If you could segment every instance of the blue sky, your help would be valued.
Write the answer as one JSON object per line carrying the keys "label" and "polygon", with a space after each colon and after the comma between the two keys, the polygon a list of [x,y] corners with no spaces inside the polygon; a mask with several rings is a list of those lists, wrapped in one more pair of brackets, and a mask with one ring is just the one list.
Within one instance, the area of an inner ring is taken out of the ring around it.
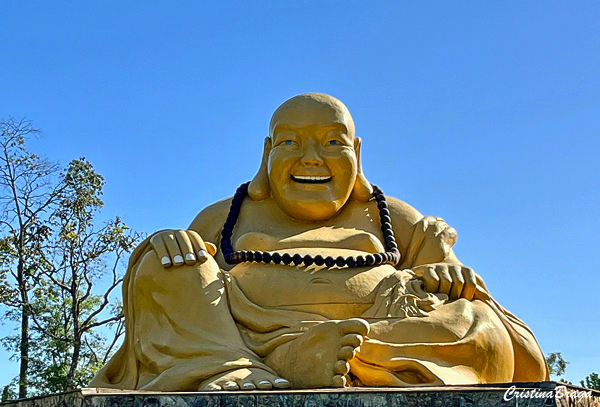
{"label": "blue sky", "polygon": [[[600,3],[591,1],[421,2],[297,1],[212,2],[172,1],[135,2],[110,0],[99,2],[4,2],[0,3],[0,117],[26,117],[45,132],[42,138],[30,141],[29,148],[63,164],[84,155],[106,179],[104,217],[121,216],[132,228],[149,233],[162,228],[186,228],[199,209],[231,194],[240,183],[251,178],[257,169],[271,113],[287,98],[304,92],[323,92],[338,97],[349,107],[363,142],[363,168],[370,181],[428,215],[441,216],[458,231],[457,257],[481,274],[496,299],[532,327],[545,354],[559,350],[570,363],[565,378],[577,382],[600,367],[600,269],[598,261],[600,234]],[[19,372],[0,350],[0,386]],[[2,336],[10,331],[10,325],[1,325]]]}

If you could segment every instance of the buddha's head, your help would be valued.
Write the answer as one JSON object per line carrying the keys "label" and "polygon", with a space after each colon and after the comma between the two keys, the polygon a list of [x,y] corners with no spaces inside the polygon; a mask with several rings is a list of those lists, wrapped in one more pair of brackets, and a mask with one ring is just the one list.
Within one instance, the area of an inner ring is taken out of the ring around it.
{"label": "buddha's head", "polygon": [[354,123],[348,110],[342,102],[328,95],[312,93],[293,97],[282,104],[274,113],[270,123],[269,135],[265,140],[265,149],[261,168],[250,186],[249,192],[251,199],[264,199],[271,196],[283,212],[296,219],[307,221],[320,221],[329,219],[335,215],[349,199],[368,200],[371,193],[371,187],[362,174],[360,163],[360,139],[354,136]]}

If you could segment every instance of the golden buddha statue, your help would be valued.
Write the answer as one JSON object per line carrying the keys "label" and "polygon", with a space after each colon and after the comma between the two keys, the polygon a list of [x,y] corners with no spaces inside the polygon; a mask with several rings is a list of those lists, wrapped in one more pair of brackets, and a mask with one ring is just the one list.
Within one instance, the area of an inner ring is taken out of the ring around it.
{"label": "golden buddha statue", "polygon": [[201,211],[186,230],[165,230],[154,233],[132,252],[123,287],[126,333],[122,347],[92,381],[91,387],[175,391],[364,386],[410,386],[547,380],[548,370],[542,353],[530,329],[491,297],[481,277],[455,257],[452,249],[457,233],[440,218],[424,216],[406,203],[386,195],[367,181],[362,171],[360,157],[361,142],[348,109],[336,98],[321,94],[303,94],[286,101],[273,114],[260,168],[252,181],[239,187],[234,197],[217,202]]}

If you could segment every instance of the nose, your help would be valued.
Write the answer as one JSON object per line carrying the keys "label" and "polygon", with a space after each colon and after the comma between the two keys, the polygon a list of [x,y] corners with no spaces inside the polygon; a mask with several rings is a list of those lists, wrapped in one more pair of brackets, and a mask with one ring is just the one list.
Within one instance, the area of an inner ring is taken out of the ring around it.
{"label": "nose", "polygon": [[301,160],[301,164],[308,166],[320,166],[324,163],[318,151],[318,146],[314,140],[310,140],[306,145],[306,149],[305,150],[304,155]]}

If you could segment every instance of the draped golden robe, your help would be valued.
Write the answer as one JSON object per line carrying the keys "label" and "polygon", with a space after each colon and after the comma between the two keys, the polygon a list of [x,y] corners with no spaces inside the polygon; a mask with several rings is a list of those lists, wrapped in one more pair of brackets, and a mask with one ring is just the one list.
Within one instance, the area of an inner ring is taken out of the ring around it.
{"label": "draped golden robe", "polygon": [[[304,334],[311,327],[329,319],[317,310],[311,312],[260,306],[248,299],[232,273],[221,271],[213,258],[201,265],[164,269],[146,241],[132,255],[123,286],[126,333],[124,342],[115,355],[90,383],[91,387],[169,391],[182,390],[195,391],[205,381],[230,370],[253,367],[276,374],[263,360],[273,349]],[[372,326],[369,334],[350,363],[350,383],[359,386],[410,386],[547,380],[548,372],[543,355],[532,333],[525,324],[498,304],[488,293],[482,281],[478,281],[478,293],[473,301],[462,299],[450,302],[446,295],[426,293],[410,270],[395,270],[388,266],[379,266],[391,268],[371,296],[372,302],[367,310],[356,316],[365,319]],[[438,242],[422,238],[412,240],[403,267],[408,269],[436,256],[439,251]],[[265,287],[266,294],[278,287]]]}

